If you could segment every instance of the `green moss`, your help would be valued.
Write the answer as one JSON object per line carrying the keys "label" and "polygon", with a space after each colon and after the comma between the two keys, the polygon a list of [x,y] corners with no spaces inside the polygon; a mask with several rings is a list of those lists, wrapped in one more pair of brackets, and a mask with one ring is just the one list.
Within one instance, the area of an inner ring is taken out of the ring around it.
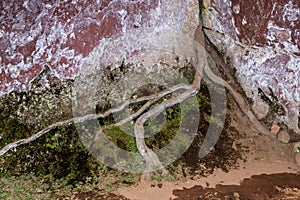
{"label": "green moss", "polygon": [[[138,176],[115,171],[97,162],[89,153],[81,142],[74,125],[66,127],[60,127],[51,131],[35,141],[27,145],[20,146],[14,151],[9,152],[1,158],[0,177],[17,176],[24,174],[33,173],[51,186],[53,180],[60,180],[62,185],[75,185],[88,182],[94,185],[95,188],[99,188],[103,182],[107,182],[106,190],[110,188],[117,183],[127,185],[135,182]],[[158,116],[147,120],[145,124],[145,134],[151,135],[145,140],[147,145],[154,150],[162,148],[168,144],[174,137],[177,133],[183,117],[188,117],[188,111],[196,109],[190,104],[179,104],[166,109]],[[202,82],[200,91],[196,96],[200,113],[200,118],[205,120],[200,123],[197,135],[190,148],[183,157],[168,167],[173,175],[181,173],[180,166],[184,165],[190,170],[191,161],[197,162],[197,157],[201,143],[205,135],[209,122],[215,122],[210,116],[211,112],[211,104],[206,83]],[[2,137],[0,144],[2,147],[6,144],[21,138],[25,138],[35,133],[30,125],[25,125],[18,121],[16,114],[18,105],[13,104],[8,101],[5,107],[0,108],[0,132]],[[119,127],[114,127],[104,132],[110,141],[119,147],[127,151],[138,153],[133,133],[128,134]],[[234,152],[225,150],[220,147],[216,147],[216,151],[211,154],[209,158],[205,160],[212,168],[217,165],[222,167],[225,159]],[[181,70],[186,78],[191,84],[194,78],[195,70],[190,66]],[[137,96],[148,95],[165,89],[154,85],[152,90],[148,91],[142,90],[138,91]],[[99,121],[101,126],[114,123],[113,115]],[[110,108],[110,104],[103,104],[103,106],[98,105],[96,112],[104,112]],[[133,111],[137,111],[146,102],[143,102],[129,106]],[[49,91],[58,95],[61,90],[60,84],[52,84],[56,89]],[[22,97],[22,103],[27,105],[31,102],[30,98]],[[226,135],[222,137],[225,143],[233,139]],[[163,117],[165,121],[161,124],[159,117]],[[221,162],[213,163],[216,157]],[[42,113],[44,110],[38,109],[37,114]],[[42,101],[38,95],[35,101]],[[181,142],[185,143],[185,137],[183,136]],[[62,117],[53,116],[56,120]],[[160,99],[157,103],[161,103],[164,99]],[[231,144],[230,141],[226,147],[229,148]],[[156,179],[161,180],[162,176]],[[183,110],[187,111],[183,114]],[[187,174],[187,170],[183,170]]]}
{"label": "green moss", "polygon": [[0,137],[1,135],[0,143],[0,147],[4,147],[5,145],[15,141],[16,140],[29,137],[31,134],[30,127],[20,123],[17,119],[13,118],[4,118],[0,113]]}
{"label": "green moss", "polygon": [[124,150],[136,153],[138,152],[135,141],[135,138],[131,135],[128,134],[123,131],[118,127],[114,127],[108,130],[105,130],[105,133],[110,140],[112,142],[120,148],[121,148]]}
{"label": "green moss", "polygon": [[90,156],[84,146],[81,142],[76,132],[75,128],[73,126],[69,127],[60,127],[41,137],[29,145],[24,145],[17,148],[15,152],[9,152],[3,156],[4,162],[0,171],[2,172],[6,172],[10,175],[16,176],[25,173],[33,173],[38,176],[50,176],[59,179],[63,178],[68,184],[72,184],[78,181],[82,181],[92,172],[91,164],[96,160],[89,160]]}
{"label": "green moss", "polygon": [[188,64],[184,67],[179,69],[179,73],[182,74],[183,74],[183,76],[190,84],[193,83],[195,74],[196,73],[196,69],[190,64]]}
{"label": "green moss", "polygon": [[160,149],[167,145],[174,137],[178,132],[178,130],[181,124],[181,110],[179,105],[176,105],[166,109],[163,113],[163,114],[166,118],[166,120],[162,128],[160,123],[158,124],[149,124],[148,126],[150,130],[151,137],[146,138],[145,141],[148,146],[153,149]]}

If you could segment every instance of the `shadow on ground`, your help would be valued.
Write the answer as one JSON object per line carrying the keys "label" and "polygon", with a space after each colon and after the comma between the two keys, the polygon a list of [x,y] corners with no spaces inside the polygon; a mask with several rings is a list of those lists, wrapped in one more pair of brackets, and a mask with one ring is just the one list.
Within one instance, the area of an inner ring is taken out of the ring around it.
{"label": "shadow on ground", "polygon": [[218,185],[214,188],[204,188],[201,186],[195,186],[191,188],[185,188],[181,190],[174,190],[173,195],[177,197],[173,200],[210,200],[214,199],[227,200],[231,199],[234,200],[240,199],[241,200],[280,200],[287,199],[300,200],[300,174],[284,173],[280,174],[275,174],[267,175],[265,174],[252,176],[250,179],[244,179],[240,185]]}

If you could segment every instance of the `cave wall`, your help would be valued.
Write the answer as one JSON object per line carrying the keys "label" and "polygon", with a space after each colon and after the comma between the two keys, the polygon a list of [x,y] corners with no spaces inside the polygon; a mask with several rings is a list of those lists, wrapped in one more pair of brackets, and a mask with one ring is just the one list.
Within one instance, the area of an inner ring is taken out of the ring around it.
{"label": "cave wall", "polygon": [[300,134],[299,127],[300,89],[300,2],[297,0],[261,0],[257,1],[237,0],[203,0],[202,12],[205,32],[210,41],[224,54],[224,58],[230,60],[236,71],[236,77],[249,98],[253,100],[253,109],[259,118],[262,119],[268,114],[270,114],[270,109],[276,104],[282,107],[283,111],[279,109],[275,110],[275,116],[273,120],[277,122],[283,122],[291,129]]}

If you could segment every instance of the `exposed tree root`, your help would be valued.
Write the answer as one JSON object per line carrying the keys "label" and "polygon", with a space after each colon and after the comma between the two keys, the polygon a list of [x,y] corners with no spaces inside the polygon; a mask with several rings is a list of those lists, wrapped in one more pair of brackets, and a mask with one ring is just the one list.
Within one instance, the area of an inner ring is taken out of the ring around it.
{"label": "exposed tree root", "polygon": [[[156,99],[157,100],[162,97],[176,91],[181,89],[185,89],[185,90],[190,88],[191,87],[185,84],[179,84],[160,92],[149,96],[145,96],[135,99],[131,99],[126,101],[121,105],[119,107],[110,109],[107,111],[103,113],[95,114],[91,114],[79,117],[76,117],[62,121],[52,124],[44,129],[33,135],[27,138],[23,139],[21,139],[12,143],[8,144],[0,150],[0,156],[3,155],[10,150],[24,144],[27,144],[34,141],[45,134],[54,129],[58,127],[67,126],[71,125],[73,123],[81,123],[85,121],[97,119],[102,118],[104,118],[114,113],[119,112],[125,109],[128,105],[141,102],[143,101]],[[142,111],[146,109],[146,107],[139,111],[135,114],[131,116],[131,118],[135,118],[136,117],[142,113]],[[118,123],[115,124],[117,125],[121,125],[132,119],[128,118],[127,118],[122,121]],[[147,107],[148,107],[150,103],[149,102]],[[111,126],[115,126],[116,125],[111,125]]]}
{"label": "exposed tree root", "polygon": [[[136,141],[136,145],[140,154],[144,159],[146,166],[144,173],[144,175],[149,176],[149,173],[155,169],[160,170],[162,174],[167,173],[167,171],[159,159],[156,153],[149,148],[145,143],[144,136],[144,123],[152,117],[156,116],[162,112],[167,108],[179,103],[197,94],[200,88],[200,84],[204,73],[214,82],[227,88],[232,95],[242,111],[249,119],[250,121],[259,132],[265,134],[270,133],[256,118],[241,95],[237,92],[226,82],[222,78],[215,75],[207,65],[201,70],[197,69],[195,75],[193,84],[189,85],[183,84],[179,84],[172,87],[161,92],[151,95],[128,100],[118,107],[110,109],[102,114],[92,114],[80,117],[73,118],[63,121],[55,123],[42,130],[28,138],[19,140],[9,144],[0,150],[0,155],[4,154],[10,150],[24,144],[30,143],[43,135],[56,128],[62,126],[66,126],[75,123],[80,123],[89,120],[104,118],[111,114],[124,110],[128,105],[144,101],[148,101],[137,111],[128,117],[113,124],[102,127],[102,130],[111,128],[114,126],[120,126],[134,119],[137,119],[134,128],[134,132]],[[145,111],[158,100],[169,94],[179,90],[183,90],[185,91],[154,106],[146,112]],[[93,144],[97,140],[97,136],[103,132],[99,131],[95,136]]]}
{"label": "exposed tree root", "polygon": [[167,108],[179,103],[180,103],[189,98],[195,95],[198,91],[200,87],[201,79],[202,76],[197,72],[196,71],[194,82],[190,89],[179,95],[175,97],[162,102],[161,104],[157,105],[153,108],[139,117],[136,122],[134,127],[134,131],[136,140],[136,145],[140,154],[141,155],[142,155],[146,163],[146,168],[144,174],[146,174],[154,170],[155,169],[160,169],[163,174],[167,173],[167,171],[162,164],[159,159],[156,153],[146,146],[144,138],[144,123],[150,118],[157,115],[162,112]]}
{"label": "exposed tree root", "polygon": [[251,110],[248,105],[244,99],[241,94],[234,90],[233,87],[220,77],[216,76],[209,67],[205,66],[204,69],[204,71],[208,78],[212,80],[214,82],[227,88],[232,95],[234,99],[243,113],[248,117],[250,122],[254,125],[254,127],[259,133],[264,134],[269,134],[269,131],[259,122],[254,114]]}

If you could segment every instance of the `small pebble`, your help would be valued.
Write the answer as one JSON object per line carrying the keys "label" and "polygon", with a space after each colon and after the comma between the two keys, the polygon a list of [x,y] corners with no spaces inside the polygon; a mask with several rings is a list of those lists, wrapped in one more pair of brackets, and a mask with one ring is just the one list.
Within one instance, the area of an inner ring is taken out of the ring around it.
{"label": "small pebble", "polygon": [[240,200],[240,196],[239,193],[235,192],[233,194],[235,200]]}
{"label": "small pebble", "polygon": [[290,139],[290,137],[289,133],[285,130],[281,130],[277,135],[278,140],[282,142],[283,143],[288,143]]}
{"label": "small pebble", "polygon": [[279,131],[280,130],[280,126],[276,123],[273,123],[271,128],[270,132],[272,135],[276,135]]}

